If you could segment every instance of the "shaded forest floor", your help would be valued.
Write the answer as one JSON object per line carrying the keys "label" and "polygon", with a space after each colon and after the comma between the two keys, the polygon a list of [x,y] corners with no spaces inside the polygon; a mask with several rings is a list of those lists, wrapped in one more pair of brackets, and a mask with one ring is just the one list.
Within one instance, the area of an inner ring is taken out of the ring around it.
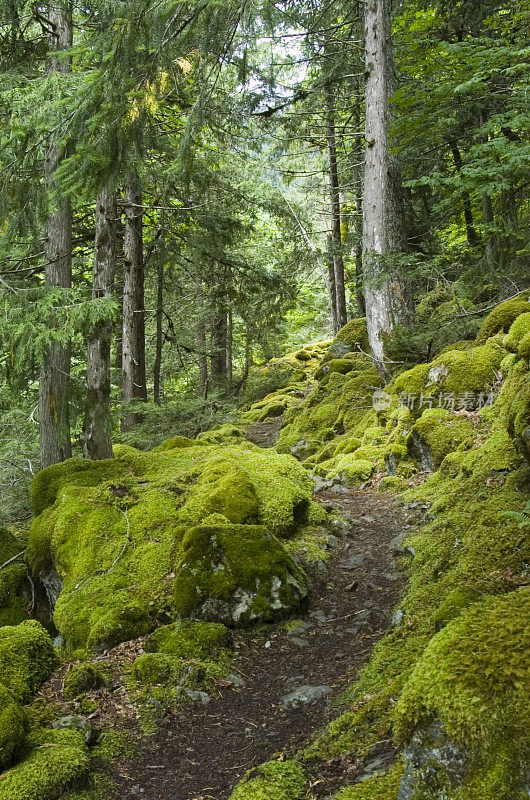
{"label": "shaded forest floor", "polygon": [[[318,501],[341,509],[349,517],[349,528],[341,537],[332,555],[327,573],[322,577],[313,574],[313,589],[306,613],[299,615],[305,624],[291,631],[272,626],[258,632],[236,633],[234,639],[238,655],[234,666],[245,685],[221,688],[220,695],[204,706],[194,706],[165,718],[155,736],[145,742],[139,757],[122,766],[117,776],[123,799],[141,796],[147,800],[227,800],[234,786],[247,770],[281,752],[290,754],[308,742],[311,734],[333,717],[332,697],[352,682],[359,669],[368,659],[374,644],[388,627],[391,609],[398,600],[403,581],[393,562],[388,543],[409,522],[405,514],[389,497],[357,491],[338,496],[331,492],[319,494]],[[392,744],[381,743],[381,752],[371,755],[367,762],[336,759],[325,765],[325,774],[314,775],[314,798],[324,797],[347,780],[351,783],[372,769],[380,769],[393,760]],[[285,708],[283,697],[300,687],[316,687],[326,694],[312,703],[305,703],[298,708]]]}
{"label": "shaded forest floor", "polygon": [[[347,525],[339,529],[326,571],[311,570],[311,593],[307,606],[298,613],[296,626],[278,625],[234,633],[235,656],[233,670],[239,680],[220,682],[218,695],[204,705],[196,704],[174,710],[162,719],[154,735],[141,738],[139,750],[135,757],[110,770],[123,800],[141,797],[147,800],[226,800],[247,770],[282,753],[288,756],[310,742],[311,735],[339,713],[333,699],[354,680],[361,666],[367,662],[375,642],[384,634],[404,583],[388,546],[392,538],[415,523],[414,518],[388,495],[339,487],[316,494],[315,500],[347,517]],[[385,741],[365,760],[344,757],[317,764],[312,775],[312,798],[324,798],[346,782],[351,783],[389,765],[395,756],[391,741]],[[99,708],[91,721],[97,728],[126,727],[139,735],[135,711],[122,680],[118,680],[98,695]],[[118,646],[102,656],[107,663],[120,664],[119,672],[141,652],[142,640]],[[274,446],[281,423],[281,417],[251,428],[248,437],[263,447]],[[58,672],[38,694],[50,701],[61,696],[63,676]],[[316,699],[291,708],[287,694],[301,690],[302,695],[314,694]]]}

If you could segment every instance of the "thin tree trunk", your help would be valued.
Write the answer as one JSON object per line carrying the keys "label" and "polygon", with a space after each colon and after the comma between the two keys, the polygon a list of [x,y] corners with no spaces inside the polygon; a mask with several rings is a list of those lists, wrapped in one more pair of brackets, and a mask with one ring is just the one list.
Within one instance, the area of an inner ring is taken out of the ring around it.
{"label": "thin tree trunk", "polygon": [[[123,306],[122,373],[123,378],[122,389],[122,398],[125,406],[133,400],[147,400],[145,360],[145,319],[143,241],[143,215],[141,190],[137,179],[133,178],[124,191],[125,215],[123,257],[124,273]],[[128,431],[141,421],[141,414],[126,412],[122,420],[122,431]]]}
{"label": "thin tree trunk", "polygon": [[[54,342],[47,349],[41,368],[39,390],[39,426],[41,462],[44,467],[69,458],[72,454],[70,432],[69,406],[70,362],[70,346]],[[56,210],[47,218],[44,246],[46,260],[45,281],[47,286],[70,288],[72,283],[72,213],[70,200],[58,197]],[[48,73],[58,72],[67,73],[71,71],[71,59],[58,58],[55,54],[71,47],[73,40],[72,6],[68,5],[50,5],[47,9],[52,32],[48,35],[50,53],[47,69]],[[50,140],[46,147],[44,170],[46,188],[51,194],[54,190],[54,173],[61,160],[61,148]]]}
{"label": "thin tree trunk", "polygon": [[155,357],[153,376],[153,392],[154,402],[160,406],[161,400],[161,370],[162,358],[163,336],[163,300],[164,278],[164,255],[163,251],[158,255],[157,270],[157,293],[156,316],[156,334]]}
{"label": "thin tree trunk", "polygon": [[363,209],[363,262],[367,324],[370,345],[377,368],[384,380],[388,380],[390,375],[384,361],[384,338],[390,335],[396,321],[406,316],[406,298],[404,289],[397,275],[390,275],[390,265],[384,263],[384,255],[402,246],[402,221],[395,218],[399,212],[395,198],[396,188],[389,158],[387,125],[391,42],[387,26],[387,15],[384,0],[369,0],[365,7],[365,136],[366,140]]}
{"label": "thin tree trunk", "polygon": [[326,134],[328,161],[332,246],[335,280],[336,314],[338,329],[342,328],[347,322],[343,255],[342,250],[340,193],[338,172],[335,127],[335,105],[332,85],[327,84],[325,91],[326,119]]}
{"label": "thin tree trunk", "polygon": [[226,356],[226,373],[227,393],[231,392],[233,380],[233,318],[232,311],[230,309],[227,316]]}
{"label": "thin tree trunk", "polygon": [[366,316],[366,308],[363,287],[363,221],[362,198],[362,190],[363,178],[361,165],[363,152],[360,129],[361,123],[360,114],[361,92],[360,88],[358,88],[355,100],[355,112],[354,121],[356,134],[355,135],[354,157],[355,163],[353,168],[356,182],[355,187],[355,248],[354,252],[356,297],[358,315],[362,317]]}
{"label": "thin tree trunk", "polygon": [[[110,404],[111,381],[110,376],[111,342],[113,325],[111,318],[98,321],[93,327],[88,338],[87,373],[87,400],[83,436],[84,455],[94,460],[109,458],[113,456],[111,433],[112,427]],[[96,225],[92,297],[96,299],[111,295],[113,291],[116,257],[116,224],[117,206],[115,193],[104,189],[99,194],[96,201]]]}
{"label": "thin tree trunk", "polygon": [[227,318],[226,311],[218,308],[214,314],[211,321],[211,376],[214,384],[219,385],[225,379],[226,373],[227,326]]}
{"label": "thin tree trunk", "polygon": [[333,247],[332,234],[328,232],[326,242],[327,242],[326,261],[326,281],[327,285],[333,334],[336,335],[340,329],[341,326],[338,324],[337,313],[336,286],[335,281],[335,268],[333,254]]}
{"label": "thin tree trunk", "polygon": [[482,198],[483,218],[486,239],[485,258],[488,265],[493,268],[498,258],[498,239],[493,229],[495,222],[494,211],[490,194],[484,194]]}
{"label": "thin tree trunk", "polygon": [[198,358],[199,380],[199,395],[206,399],[208,391],[208,370],[207,347],[206,326],[204,316],[203,290],[202,281],[198,277],[196,285],[196,294],[198,313],[196,327],[196,335]]}
{"label": "thin tree trunk", "polygon": [[[480,238],[477,233],[474,224],[471,202],[468,192],[464,192],[462,195],[464,222],[465,221],[466,236],[468,243],[471,247],[476,247],[480,242]],[[449,141],[449,145],[457,172],[461,173],[463,164],[460,151],[455,139]]]}

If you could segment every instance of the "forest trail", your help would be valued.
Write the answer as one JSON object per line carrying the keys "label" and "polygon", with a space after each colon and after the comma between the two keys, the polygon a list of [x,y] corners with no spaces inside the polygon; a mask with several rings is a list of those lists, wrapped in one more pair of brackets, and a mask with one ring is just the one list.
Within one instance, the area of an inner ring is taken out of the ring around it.
{"label": "forest trail", "polygon": [[[298,616],[304,623],[295,630],[270,625],[259,631],[235,632],[234,643],[238,654],[233,667],[245,684],[220,687],[220,696],[201,706],[194,706],[164,718],[154,738],[148,739],[138,757],[121,767],[116,777],[124,800],[141,796],[145,800],[227,800],[237,781],[251,768],[284,751],[287,756],[308,742],[310,735],[339,713],[332,708],[333,698],[354,679],[360,667],[367,661],[374,645],[388,627],[392,609],[404,584],[390,553],[389,542],[414,521],[389,496],[357,490],[334,492],[330,490],[317,494],[316,500],[343,513],[349,522],[338,535],[326,574],[312,573],[312,591],[307,610]],[[325,797],[346,780],[352,782],[390,763],[394,756],[391,742],[381,742],[380,750],[366,760],[334,759],[325,766],[326,774],[314,775],[313,798]],[[286,708],[285,695],[300,688],[321,696],[312,703],[303,703],[297,708]],[[249,432],[253,439],[269,446],[278,426],[274,421]]]}

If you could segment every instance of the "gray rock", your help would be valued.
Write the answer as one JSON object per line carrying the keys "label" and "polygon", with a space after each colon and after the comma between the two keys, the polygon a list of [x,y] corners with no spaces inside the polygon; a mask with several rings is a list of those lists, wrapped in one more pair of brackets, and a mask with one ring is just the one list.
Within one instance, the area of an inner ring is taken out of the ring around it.
{"label": "gray rock", "polygon": [[406,536],[408,535],[409,531],[403,531],[391,539],[388,546],[390,551],[392,555],[396,556],[404,554],[404,547],[401,545]]}
{"label": "gray rock", "polygon": [[197,690],[186,689],[182,689],[182,694],[192,701],[202,703],[200,704],[205,705],[210,702],[211,698],[210,695],[205,692]]}
{"label": "gray rock", "polygon": [[289,710],[296,709],[304,705],[312,704],[332,693],[332,688],[326,685],[318,686],[304,685],[284,695],[281,702],[284,709]]}
{"label": "gray rock", "polygon": [[53,646],[57,648],[61,647],[64,643],[64,639],[61,635],[57,635],[53,640]]}
{"label": "gray rock", "polygon": [[235,687],[240,688],[244,687],[246,684],[245,680],[239,674],[235,673],[231,673],[226,676],[226,680],[230,681]]}
{"label": "gray rock", "polygon": [[64,729],[74,729],[83,733],[85,742],[88,745],[95,743],[100,733],[93,728],[85,717],[74,715],[66,715],[52,722],[52,727],[59,730]]}
{"label": "gray rock", "polygon": [[466,752],[451,740],[438,720],[434,720],[415,731],[404,751],[405,763],[405,770],[401,783],[398,795],[398,800],[411,800],[419,793],[428,792],[438,796],[443,796],[439,792],[443,791],[448,786],[452,788],[459,786],[466,780],[468,769],[468,757]]}
{"label": "gray rock", "polygon": [[299,637],[293,637],[295,636],[291,637],[291,641],[297,646],[300,647],[305,647],[309,646],[309,644],[306,640]]}
{"label": "gray rock", "polygon": [[405,615],[402,609],[397,609],[392,616],[391,620],[391,624],[395,627],[399,626],[402,622],[404,618]]}

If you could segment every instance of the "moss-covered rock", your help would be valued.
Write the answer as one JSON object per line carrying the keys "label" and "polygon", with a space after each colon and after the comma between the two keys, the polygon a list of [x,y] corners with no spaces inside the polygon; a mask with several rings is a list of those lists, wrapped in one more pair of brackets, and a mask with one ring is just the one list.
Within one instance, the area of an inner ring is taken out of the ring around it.
{"label": "moss-covered rock", "polygon": [[275,537],[263,526],[226,525],[197,526],[188,531],[179,548],[176,557],[174,591],[175,608],[179,614],[223,623],[230,626],[247,624],[256,620],[271,621],[296,608],[307,593],[307,582],[304,574]]}
{"label": "moss-covered rock", "polygon": [[145,644],[146,652],[159,652],[185,659],[190,658],[208,658],[216,655],[221,648],[231,646],[231,633],[224,625],[217,623],[182,619],[170,625],[160,627],[149,636]]}
{"label": "moss-covered rock", "polygon": [[[182,607],[173,588],[175,556],[188,532],[214,515],[223,523],[263,525],[274,535],[292,537],[308,520],[312,507],[312,482],[304,469],[293,457],[262,450],[248,442],[215,446],[204,442],[190,446],[162,447],[147,453],[119,447],[116,462],[92,462],[87,470],[75,459],[42,471],[36,478],[41,513],[33,520],[26,559],[37,577],[54,568],[64,583],[53,617],[68,646],[104,649],[148,633],[160,622],[168,622]],[[97,479],[100,463],[102,481]]]}
{"label": "moss-covered rock", "polygon": [[23,711],[20,705],[14,698],[12,694],[0,683],[0,770],[5,769],[11,762],[12,758],[16,751],[20,749],[25,737],[25,719]]}
{"label": "moss-covered rock", "polygon": [[522,357],[526,358],[530,358],[530,311],[519,315],[511,326],[508,333],[504,338],[503,343],[506,348]]}
{"label": "moss-covered rock", "polygon": [[526,292],[503,302],[496,306],[488,315],[484,321],[477,336],[476,342],[480,345],[485,343],[489,338],[500,332],[507,333],[511,325],[519,315],[530,312],[530,292]]}
{"label": "moss-covered rock", "polygon": [[331,361],[332,359],[341,358],[349,353],[362,351],[369,352],[369,346],[366,319],[365,317],[351,319],[337,334],[328,349],[323,362]]}
{"label": "moss-covered rock", "polygon": [[348,786],[340,790],[337,794],[333,796],[333,800],[397,800],[398,793],[403,773],[403,764],[399,762],[384,773],[377,773],[362,781],[352,786]]}
{"label": "moss-covered rock", "polygon": [[250,771],[236,788],[230,796],[230,800],[299,800],[306,795],[307,781],[303,768],[296,761],[289,760],[285,761],[273,761],[267,762]]}
{"label": "moss-covered rock", "polygon": [[104,671],[97,664],[89,663],[84,663],[73,666],[69,671],[66,676],[64,684],[64,696],[69,699],[73,699],[87,692],[99,689],[106,685],[107,677]]}
{"label": "moss-covered rock", "polygon": [[56,658],[51,639],[40,623],[34,620],[27,620],[16,626],[0,628],[0,681],[13,695],[18,701],[26,702],[50,675],[56,665]]}
{"label": "moss-covered rock", "polygon": [[438,468],[447,454],[459,450],[467,450],[471,448],[474,442],[475,432],[473,425],[468,419],[443,409],[426,409],[413,426],[408,441],[409,450],[414,457],[421,461],[423,468],[432,471]]}
{"label": "moss-covered rock", "polygon": [[90,760],[82,733],[73,730],[51,731],[38,730],[32,733],[28,740],[28,746],[32,748],[22,761],[0,776],[0,800],[57,800],[67,791],[83,783],[88,779]]}

